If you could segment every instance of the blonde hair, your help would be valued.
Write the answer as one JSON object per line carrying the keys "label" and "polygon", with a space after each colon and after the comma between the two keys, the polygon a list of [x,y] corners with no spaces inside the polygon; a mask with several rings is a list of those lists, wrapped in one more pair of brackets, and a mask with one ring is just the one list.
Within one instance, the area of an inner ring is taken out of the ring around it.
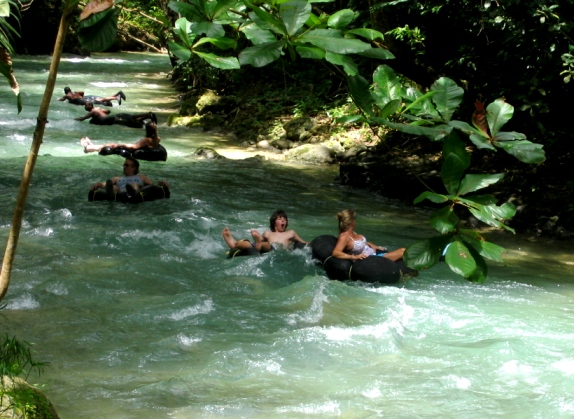
{"label": "blonde hair", "polygon": [[339,221],[339,231],[342,232],[346,231],[350,228],[352,223],[356,221],[356,211],[349,209],[347,209],[337,213],[337,218]]}

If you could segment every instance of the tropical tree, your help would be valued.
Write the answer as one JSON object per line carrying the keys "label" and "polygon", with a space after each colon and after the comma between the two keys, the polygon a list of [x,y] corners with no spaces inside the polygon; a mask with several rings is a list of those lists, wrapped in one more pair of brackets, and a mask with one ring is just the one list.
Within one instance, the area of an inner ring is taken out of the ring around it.
{"label": "tropical tree", "polygon": [[429,269],[444,256],[447,264],[453,271],[472,281],[483,282],[487,275],[487,267],[484,258],[501,261],[503,248],[487,241],[478,232],[460,227],[459,208],[467,210],[479,220],[490,226],[515,232],[504,223],[515,215],[515,207],[508,202],[499,205],[494,196],[475,193],[501,180],[504,174],[464,174],[470,164],[470,154],[458,133],[465,134],[476,148],[493,151],[502,150],[527,164],[541,164],[546,157],[541,145],[528,141],[523,133],[502,131],[502,127],[511,119],[514,111],[513,107],[502,99],[495,100],[485,108],[481,102],[476,101],[471,125],[466,122],[452,119],[463,98],[463,89],[452,80],[445,77],[438,79],[425,94],[411,85],[405,85],[392,68],[382,65],[374,72],[372,85],[360,76],[349,77],[348,85],[355,104],[359,107],[361,114],[342,118],[341,122],[361,122],[374,126],[385,126],[405,133],[443,142],[441,177],[444,185],[444,192],[426,191],[414,200],[415,204],[427,200],[444,206],[431,214],[430,223],[441,235],[415,243],[407,248],[405,260],[408,266],[417,269]]}
{"label": "tropical tree", "polygon": [[[53,93],[64,43],[74,10],[79,5],[79,0],[66,0],[64,5],[45,90],[40,107],[32,142],[23,173],[9,233],[0,276],[0,302],[8,290],[11,276],[11,272],[19,237],[27,197],[34,169],[46,126],[49,106]],[[94,0],[85,7],[80,18],[79,36],[85,47],[97,51],[102,51],[109,47],[115,38],[115,31],[117,20],[117,11],[114,7],[113,0]],[[9,76],[13,74],[11,65],[3,61],[1,68],[4,75],[13,83]],[[1,4],[11,0],[0,0]],[[4,44],[9,47],[9,42]],[[20,92],[14,91],[19,96]],[[16,4],[9,2],[12,6]],[[11,47],[4,49],[11,50]],[[20,107],[20,99],[18,101]]]}

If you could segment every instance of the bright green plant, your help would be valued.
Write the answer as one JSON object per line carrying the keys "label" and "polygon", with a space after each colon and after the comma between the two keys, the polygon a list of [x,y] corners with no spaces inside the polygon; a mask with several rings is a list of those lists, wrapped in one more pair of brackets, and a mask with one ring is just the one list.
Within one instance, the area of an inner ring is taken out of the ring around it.
{"label": "bright green plant", "polygon": [[373,75],[373,85],[360,76],[349,77],[349,88],[354,101],[361,110],[363,114],[342,118],[343,122],[364,122],[372,126],[383,125],[408,134],[426,137],[433,141],[443,141],[443,162],[441,174],[446,193],[427,191],[415,199],[415,205],[426,199],[445,206],[431,214],[430,224],[442,235],[412,244],[406,251],[405,260],[408,265],[416,269],[428,269],[439,261],[443,255],[448,266],[455,272],[472,281],[481,282],[487,277],[487,267],[484,258],[501,261],[503,248],[488,242],[476,231],[459,228],[460,220],[456,213],[457,208],[465,209],[482,222],[494,227],[514,231],[503,222],[515,216],[515,207],[510,203],[498,204],[493,196],[474,193],[503,179],[503,174],[464,174],[470,163],[470,155],[456,131],[466,134],[475,147],[494,151],[501,149],[525,163],[538,164],[544,160],[545,156],[541,145],[528,141],[524,134],[500,130],[512,117],[513,107],[500,98],[485,107],[477,101],[471,125],[465,122],[451,119],[462,101],[463,91],[455,82],[447,78],[441,78],[424,94],[412,86],[406,85],[389,66],[379,66]]}
{"label": "bright green plant", "polygon": [[[242,65],[262,67],[271,63],[286,55],[293,60],[297,58],[323,59],[336,66],[341,66],[347,75],[358,75],[358,67],[350,56],[352,54],[375,59],[389,59],[394,57],[387,49],[372,46],[370,42],[377,39],[384,39],[382,33],[368,28],[348,28],[355,18],[355,13],[348,9],[341,10],[330,16],[318,16],[312,13],[311,3],[305,0],[294,0],[286,2],[253,3],[248,0],[239,1],[231,0],[203,1],[193,0],[187,3],[172,0],[168,7],[184,16],[177,21],[175,32],[180,41],[169,43],[170,49],[179,59],[188,60],[191,54],[196,54],[207,60],[213,66],[223,69],[235,69]],[[235,48],[239,41],[235,38],[229,38],[229,34],[242,38],[243,44],[247,41],[253,44],[239,51],[237,59],[233,57],[221,57],[203,52],[200,47],[208,42],[222,49]]]}
{"label": "bright green plant", "polygon": [[[36,417],[37,410],[45,400],[38,397],[38,393],[32,389],[22,388],[5,388],[2,377],[8,377],[11,379],[21,376],[26,380],[32,371],[37,371],[40,376],[47,363],[35,361],[32,356],[29,343],[17,340],[17,339],[6,334],[0,337],[0,400],[2,400],[2,396],[6,395],[11,402],[8,406],[0,406],[0,412],[4,410],[9,410],[20,412],[26,417]],[[41,409],[46,411],[49,409]]]}

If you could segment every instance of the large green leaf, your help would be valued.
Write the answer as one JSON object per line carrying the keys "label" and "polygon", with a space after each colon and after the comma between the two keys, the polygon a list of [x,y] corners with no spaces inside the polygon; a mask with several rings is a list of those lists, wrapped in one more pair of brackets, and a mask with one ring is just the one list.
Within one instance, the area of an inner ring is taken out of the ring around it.
{"label": "large green leaf", "polygon": [[198,35],[203,34],[208,37],[215,38],[221,38],[225,36],[225,31],[222,25],[218,23],[203,21],[205,22],[198,22],[190,24],[190,29],[193,33]]}
{"label": "large green leaf", "polygon": [[306,1],[298,0],[294,0],[281,4],[279,14],[284,24],[288,36],[294,36],[305,23],[311,13],[311,5]]}
{"label": "large green leaf", "polygon": [[435,91],[438,93],[432,97],[438,111],[444,120],[446,122],[450,121],[454,112],[461,102],[464,93],[463,89],[456,84],[453,80],[445,77],[440,77],[431,87],[431,91]]}
{"label": "large green leaf", "polygon": [[175,33],[186,47],[191,50],[194,41],[197,36],[196,34],[192,33],[191,28],[191,23],[185,18],[180,18],[175,22],[174,31]]}
{"label": "large green leaf", "polygon": [[0,18],[10,17],[10,2],[7,0],[0,0]]}
{"label": "large green leaf", "polygon": [[455,231],[459,221],[459,219],[454,212],[452,206],[447,206],[435,211],[431,214],[430,221],[430,225],[442,234],[453,232]]}
{"label": "large green leaf", "polygon": [[363,52],[371,48],[370,44],[364,42],[357,39],[351,39],[343,38],[343,35],[341,31],[333,29],[316,29],[308,32],[297,39],[301,42],[306,42],[332,52],[343,54],[350,54]]}
{"label": "large green leaf", "polygon": [[284,43],[283,41],[277,41],[275,42],[267,43],[258,45],[244,49],[239,55],[239,62],[243,65],[251,65],[255,67],[262,67],[278,59],[281,55],[283,49]]}
{"label": "large green leaf", "polygon": [[472,274],[466,279],[474,283],[482,283],[486,280],[488,272],[488,268],[486,262],[482,256],[476,252],[473,248],[469,248],[470,253],[474,259],[476,264],[476,268]]}
{"label": "large green leaf", "polygon": [[374,93],[377,98],[377,104],[381,109],[388,101],[395,99],[402,99],[405,95],[405,90],[400,80],[393,69],[386,65],[379,65],[373,74]]}
{"label": "large green leaf", "polygon": [[482,131],[479,130],[467,123],[462,121],[454,120],[450,120],[448,124],[468,135],[472,135],[473,134],[488,138],[488,135]]}
{"label": "large green leaf", "polygon": [[375,101],[371,93],[369,84],[366,79],[361,76],[352,76],[347,77],[347,85],[349,89],[350,94],[355,104],[361,111],[370,116],[373,115],[373,106]]}
{"label": "large green leaf", "polygon": [[530,164],[541,164],[545,159],[545,153],[541,144],[533,143],[526,140],[520,141],[510,141],[496,142],[495,145],[501,148],[521,161]]}
{"label": "large green leaf", "polygon": [[346,31],[347,36],[348,35],[350,34],[354,35],[359,36],[366,39],[370,41],[375,41],[373,40],[380,39],[382,42],[384,39],[384,35],[380,32],[376,30],[367,28],[356,28],[358,29],[353,29]]}
{"label": "large green leaf", "polygon": [[497,150],[496,149],[491,143],[489,138],[485,138],[483,135],[475,134],[471,134],[469,138],[477,147],[478,148],[485,148],[493,150]]}
{"label": "large green leaf", "polygon": [[358,68],[354,61],[349,56],[335,53],[328,51],[326,51],[325,59],[329,62],[335,65],[341,65],[348,76],[354,76],[358,74]]}
{"label": "large green leaf", "polygon": [[467,174],[461,182],[460,188],[458,191],[458,195],[462,196],[466,194],[489,186],[497,182],[505,176],[501,173],[499,174],[491,174],[481,175],[471,174]]}
{"label": "large green leaf", "polygon": [[223,50],[228,49],[234,49],[236,46],[236,41],[232,39],[224,37],[220,38],[213,38],[203,37],[193,46],[196,47],[206,43],[209,43]]}
{"label": "large green leaf", "polygon": [[392,100],[385,104],[385,106],[381,109],[380,113],[380,117],[385,119],[389,118],[393,114],[397,113],[401,106],[401,100],[399,99],[394,99],[396,100]]}
{"label": "large green leaf", "polygon": [[498,228],[506,229],[506,230],[514,232],[514,230],[503,223],[503,220],[512,218],[515,213],[515,207],[511,204],[507,203],[500,207],[493,205],[474,205],[468,209],[476,218],[488,225]]}
{"label": "large green leaf", "polygon": [[297,52],[302,58],[319,59],[324,59],[326,54],[326,52],[322,49],[317,47],[299,46],[295,48]]}
{"label": "large green leaf", "polygon": [[510,104],[506,103],[503,99],[498,99],[487,106],[487,111],[486,116],[488,123],[490,132],[492,137],[496,137],[503,125],[507,123],[512,117],[514,108]]}
{"label": "large green leaf", "polygon": [[373,47],[370,48],[358,53],[358,55],[368,58],[375,59],[383,60],[394,59],[395,57],[391,52],[386,49],[382,48],[372,48]]}
{"label": "large green leaf", "polygon": [[230,8],[241,3],[237,0],[219,0],[215,2],[207,2],[209,3],[213,3],[210,9],[211,18],[215,20],[219,18],[223,15],[227,14]]}
{"label": "large green leaf", "polygon": [[383,120],[380,118],[373,118],[373,121],[385,125],[389,127],[405,133],[415,135],[424,136],[434,141],[437,141],[442,139],[450,133],[452,129],[452,127],[445,125],[440,125],[432,128],[428,127],[419,126],[408,124],[394,123],[387,120]]}
{"label": "large green leaf", "polygon": [[247,39],[248,39],[255,45],[274,42],[276,41],[275,35],[269,30],[259,28],[256,24],[250,24],[241,27],[240,31],[244,33]]}
{"label": "large green leaf", "polygon": [[204,11],[199,5],[198,2],[193,2],[187,3],[179,1],[173,1],[173,0],[168,3],[168,7],[175,12],[185,18],[191,22],[195,22],[200,21],[209,20]]}
{"label": "large green leaf", "polygon": [[234,57],[221,57],[214,54],[209,53],[205,53],[197,51],[194,51],[195,54],[202,58],[207,62],[213,67],[218,68],[224,70],[231,70],[240,68],[239,61]]}
{"label": "large green leaf", "polygon": [[243,0],[246,6],[252,9],[252,13],[249,13],[249,17],[256,25],[262,29],[270,30],[274,32],[283,36],[288,36],[287,31],[283,22],[270,13],[256,6],[248,0]]}
{"label": "large green leaf", "polygon": [[192,54],[190,49],[174,42],[168,41],[168,45],[170,52],[178,58],[183,61],[188,61],[191,57]]}
{"label": "large green leaf", "polygon": [[459,275],[463,276],[464,278],[468,278],[475,273],[477,266],[475,259],[467,247],[460,241],[452,241],[445,254],[445,261],[451,270]]}
{"label": "large green leaf", "polygon": [[413,201],[415,205],[421,202],[426,199],[427,199],[434,203],[443,203],[448,201],[449,199],[447,196],[428,191],[424,191],[416,198]]}
{"label": "large green leaf", "polygon": [[471,230],[461,230],[460,237],[467,246],[475,250],[482,256],[488,259],[493,260],[499,262],[503,262],[502,254],[505,250],[504,248],[493,243],[489,242],[485,240],[477,233]]}
{"label": "large green leaf", "polygon": [[449,194],[456,195],[459,189],[461,180],[465,170],[470,166],[470,156],[466,150],[464,144],[459,138],[456,132],[452,132],[443,140],[443,164],[441,170],[441,177],[446,188]]}
{"label": "large green leaf", "polygon": [[444,248],[449,242],[451,240],[451,236],[439,236],[417,242],[407,247],[404,256],[404,261],[406,265],[414,269],[419,270],[429,269],[437,263],[439,262]]}
{"label": "large green leaf", "polygon": [[499,132],[494,136],[493,137],[493,141],[500,141],[498,142],[505,141],[526,140],[526,135],[522,133],[515,132],[511,131],[513,132]]}
{"label": "large green leaf", "polygon": [[347,27],[350,23],[354,21],[357,15],[353,10],[349,9],[343,9],[336,12],[330,16],[327,22],[328,27],[336,29],[343,29]]}
{"label": "large green leaf", "polygon": [[78,28],[78,38],[82,46],[89,51],[98,52],[104,51],[112,45],[115,40],[117,31],[117,21],[119,14],[119,9],[113,7],[102,12],[94,14],[84,20],[80,21]]}

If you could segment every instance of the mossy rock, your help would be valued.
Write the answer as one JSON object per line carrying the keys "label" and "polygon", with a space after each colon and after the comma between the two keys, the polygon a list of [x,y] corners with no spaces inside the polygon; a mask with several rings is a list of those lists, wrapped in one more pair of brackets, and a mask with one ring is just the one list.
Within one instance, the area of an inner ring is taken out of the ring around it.
{"label": "mossy rock", "polygon": [[42,392],[29,384],[21,378],[15,377],[2,376],[0,388],[0,419],[59,419],[59,416],[52,404]]}

